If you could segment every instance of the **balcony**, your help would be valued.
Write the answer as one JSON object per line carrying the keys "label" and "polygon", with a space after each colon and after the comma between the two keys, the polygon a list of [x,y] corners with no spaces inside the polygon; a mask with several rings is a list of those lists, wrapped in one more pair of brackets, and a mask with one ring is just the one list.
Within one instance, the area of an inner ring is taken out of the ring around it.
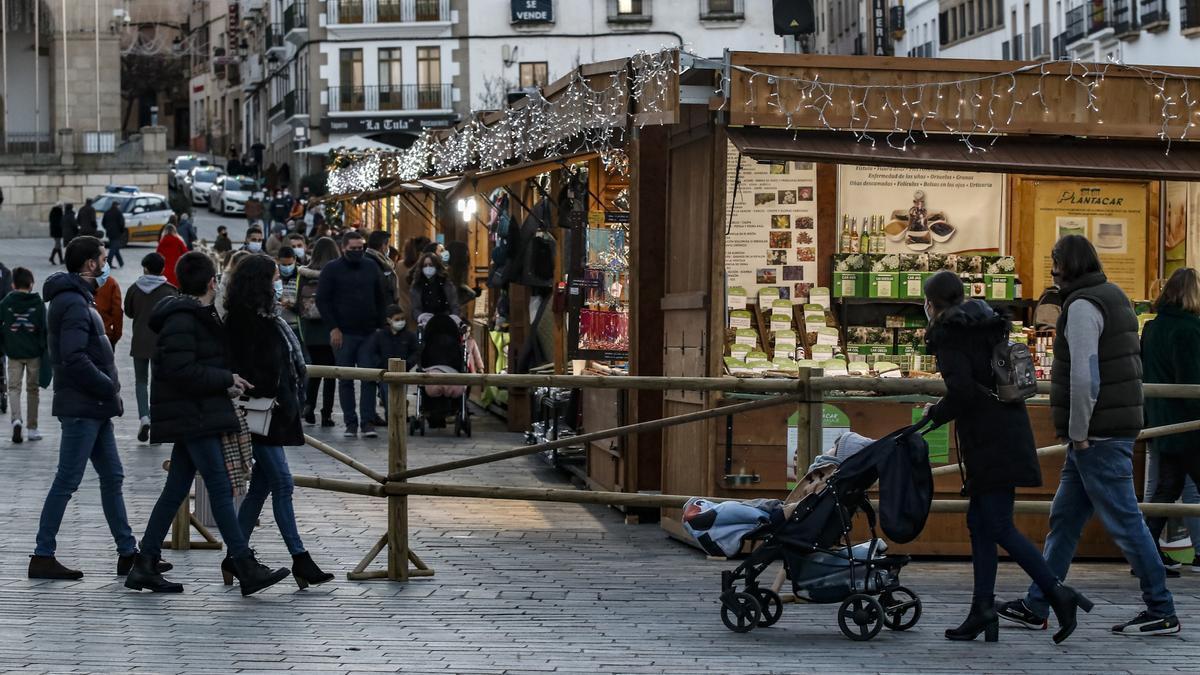
{"label": "balcony", "polygon": [[452,108],[452,86],[448,84],[426,85],[405,85],[343,86],[328,88],[328,108],[331,113],[395,111],[446,110]]}
{"label": "balcony", "polygon": [[250,53],[242,62],[240,66],[243,91],[250,91],[259,83],[263,80],[264,73],[262,57],[259,54]]}
{"label": "balcony", "polygon": [[701,0],[701,6],[700,21],[741,21],[745,19],[744,0]]}
{"label": "balcony", "polygon": [[1113,26],[1112,10],[1107,4],[1091,2],[1091,3],[1070,9],[1067,13],[1067,40],[1068,44],[1087,37]]}
{"label": "balcony", "polygon": [[1117,37],[1123,39],[1137,39],[1139,28],[1138,17],[1135,11],[1137,0],[1112,0],[1112,24]]}
{"label": "balcony", "polygon": [[608,0],[608,23],[613,24],[631,25],[648,24],[652,21],[651,0]]}
{"label": "balcony", "polygon": [[[1166,0],[1142,0],[1140,3],[1140,24],[1143,29],[1149,32],[1159,32],[1168,28],[1170,18]],[[1188,3],[1184,0],[1184,5]]]}
{"label": "balcony", "polygon": [[268,114],[269,119],[273,119],[282,114],[284,111],[285,100],[283,98],[269,107]]}
{"label": "balcony", "polygon": [[1191,35],[1200,32],[1200,0],[1180,0],[1180,13],[1181,28],[1185,35]]}
{"label": "balcony", "polygon": [[1088,18],[1088,7],[1080,6],[1068,10],[1066,17],[1066,29],[1064,33],[1064,47],[1078,41],[1083,39],[1087,34]]}
{"label": "balcony", "polygon": [[308,29],[305,0],[297,0],[284,11],[284,19],[283,24],[285,40],[298,46],[304,43],[307,39]]}
{"label": "balcony", "polygon": [[450,22],[449,0],[329,0],[327,5],[330,24],[357,24]]}
{"label": "balcony", "polygon": [[289,120],[295,117],[306,117],[309,115],[308,104],[308,94],[307,90],[302,89],[287,92],[284,98],[283,105],[283,110],[285,118]]}
{"label": "balcony", "polygon": [[286,54],[286,49],[284,45],[284,35],[283,24],[279,23],[268,24],[265,34],[265,44],[267,56],[270,57],[275,51],[277,58],[283,58]]}

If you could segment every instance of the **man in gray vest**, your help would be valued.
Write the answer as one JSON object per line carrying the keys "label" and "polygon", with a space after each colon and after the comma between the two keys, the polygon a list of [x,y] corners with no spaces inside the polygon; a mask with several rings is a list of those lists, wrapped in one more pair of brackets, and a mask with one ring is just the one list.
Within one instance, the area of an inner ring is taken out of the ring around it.
{"label": "man in gray vest", "polygon": [[[1146,609],[1129,621],[1112,627],[1114,633],[1125,635],[1155,635],[1179,633],[1181,629],[1170,592],[1166,589],[1166,570],[1140,512],[1133,483],[1132,455],[1134,440],[1143,425],[1142,375],[1137,317],[1127,296],[1105,277],[1096,250],[1087,239],[1077,234],[1061,238],[1052,251],[1052,276],[1061,289],[1063,304],[1057,326],[1052,370],[1051,405],[1058,441],[1070,445],[1052,507],[1044,555],[1055,576],[1065,578],[1084,527],[1094,511],[1132,566],[1140,584]],[[1035,583],[1024,598],[1003,604],[998,612],[1002,618],[1035,631],[1047,628],[1048,602]]]}

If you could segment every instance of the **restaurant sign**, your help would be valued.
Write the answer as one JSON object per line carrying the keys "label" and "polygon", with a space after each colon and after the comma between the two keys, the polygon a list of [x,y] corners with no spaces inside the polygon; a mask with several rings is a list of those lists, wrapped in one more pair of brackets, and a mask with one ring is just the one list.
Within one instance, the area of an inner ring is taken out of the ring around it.
{"label": "restaurant sign", "polygon": [[445,128],[453,125],[458,117],[454,115],[441,115],[437,116],[393,116],[389,117],[373,116],[347,117],[324,117],[320,123],[321,131],[326,134],[353,134],[416,131],[433,128]]}

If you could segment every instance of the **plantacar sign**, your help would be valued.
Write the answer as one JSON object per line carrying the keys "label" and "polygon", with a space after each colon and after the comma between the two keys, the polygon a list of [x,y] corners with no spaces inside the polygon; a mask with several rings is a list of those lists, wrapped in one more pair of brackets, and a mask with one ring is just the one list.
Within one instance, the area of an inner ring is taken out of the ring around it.
{"label": "plantacar sign", "polygon": [[1079,205],[1089,204],[1111,206],[1123,206],[1124,197],[1118,196],[1104,196],[1100,187],[1088,187],[1077,190],[1063,190],[1057,200],[1060,205],[1064,204]]}
{"label": "plantacar sign", "polygon": [[536,23],[550,23],[554,22],[553,13],[553,0],[511,0],[511,23],[515,24]]}

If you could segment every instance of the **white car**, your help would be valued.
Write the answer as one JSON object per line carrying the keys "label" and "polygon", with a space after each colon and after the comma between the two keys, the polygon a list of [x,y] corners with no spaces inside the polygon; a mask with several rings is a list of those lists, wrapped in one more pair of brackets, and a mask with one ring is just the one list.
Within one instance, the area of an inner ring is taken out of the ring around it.
{"label": "white car", "polygon": [[161,194],[123,191],[121,192],[110,192],[94,199],[93,205],[96,209],[98,219],[102,219],[104,213],[113,202],[117,203],[124,216],[129,243],[157,243],[161,230],[173,214],[166,197]]}
{"label": "white car", "polygon": [[198,166],[210,164],[208,160],[195,155],[180,155],[168,161],[170,168],[168,172],[168,185],[169,189],[181,190],[184,185],[184,181],[190,170]]}
{"label": "white car", "polygon": [[208,193],[219,176],[224,175],[224,171],[218,167],[212,166],[197,166],[190,169],[184,181],[184,194],[188,195],[194,205],[203,205],[208,203]]}
{"label": "white car", "polygon": [[245,203],[252,195],[261,200],[263,196],[256,181],[250,177],[225,175],[218,177],[208,193],[208,206],[211,211],[224,215],[245,213]]}

